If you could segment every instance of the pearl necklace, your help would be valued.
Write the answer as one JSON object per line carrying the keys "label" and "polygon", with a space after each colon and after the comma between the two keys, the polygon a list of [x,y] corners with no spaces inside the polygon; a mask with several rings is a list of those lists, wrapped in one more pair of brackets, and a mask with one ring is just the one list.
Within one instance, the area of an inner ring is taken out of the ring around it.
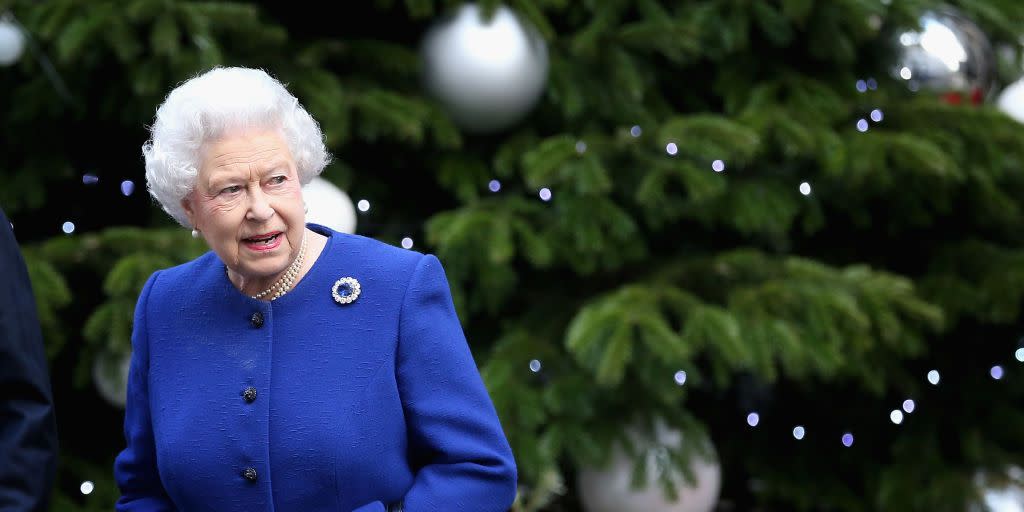
{"label": "pearl necklace", "polygon": [[286,294],[291,288],[298,274],[302,267],[304,260],[307,238],[304,231],[299,253],[293,262],[286,270],[283,276],[269,288],[250,297],[253,299],[260,299],[272,293],[274,293],[270,300],[274,300],[279,298]]}

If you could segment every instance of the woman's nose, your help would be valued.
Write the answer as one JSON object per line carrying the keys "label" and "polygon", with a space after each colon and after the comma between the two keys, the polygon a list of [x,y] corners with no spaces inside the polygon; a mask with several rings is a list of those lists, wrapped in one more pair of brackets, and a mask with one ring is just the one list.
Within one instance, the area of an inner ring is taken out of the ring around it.
{"label": "woman's nose", "polygon": [[258,221],[264,221],[269,219],[275,213],[263,191],[258,187],[254,187],[250,194],[250,200],[249,209],[247,213],[247,219]]}

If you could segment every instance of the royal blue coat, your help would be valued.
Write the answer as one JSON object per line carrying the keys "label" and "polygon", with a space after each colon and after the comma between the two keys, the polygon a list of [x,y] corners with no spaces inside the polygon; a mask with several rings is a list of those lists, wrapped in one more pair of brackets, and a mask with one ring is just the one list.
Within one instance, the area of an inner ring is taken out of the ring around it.
{"label": "royal blue coat", "polygon": [[[125,423],[126,448],[116,458],[114,472],[122,494],[115,508],[120,511],[219,511],[383,512],[388,504],[403,501],[405,512],[508,511],[517,492],[514,458],[456,316],[443,267],[437,258],[311,224],[311,228],[329,237],[326,247],[305,277],[287,295],[268,303],[242,295],[228,280],[224,266],[212,251],[189,263],[152,274],[136,304]],[[354,277],[361,286],[356,301],[342,306],[332,298],[332,286],[342,277]]]}

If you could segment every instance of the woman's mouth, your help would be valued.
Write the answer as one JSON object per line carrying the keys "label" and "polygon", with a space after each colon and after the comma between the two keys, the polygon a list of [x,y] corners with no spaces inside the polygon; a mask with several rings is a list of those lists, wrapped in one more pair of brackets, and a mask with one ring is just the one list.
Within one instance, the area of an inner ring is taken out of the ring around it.
{"label": "woman's mouth", "polygon": [[278,232],[272,234],[264,235],[260,235],[253,237],[243,239],[243,243],[249,248],[253,250],[262,251],[273,249],[280,245],[282,232]]}

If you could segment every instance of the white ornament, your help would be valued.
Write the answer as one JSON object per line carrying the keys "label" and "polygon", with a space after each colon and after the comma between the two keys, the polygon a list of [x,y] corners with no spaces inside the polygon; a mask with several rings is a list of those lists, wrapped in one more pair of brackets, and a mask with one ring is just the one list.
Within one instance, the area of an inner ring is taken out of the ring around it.
{"label": "white ornament", "polygon": [[343,233],[354,233],[356,228],[356,214],[354,205],[348,195],[330,182],[320,177],[314,177],[312,181],[303,187],[303,198],[308,208],[306,215],[306,221],[322,225]]}
{"label": "white ornament", "polygon": [[24,50],[25,44],[25,36],[20,27],[5,17],[0,19],[0,66],[8,66],[13,64],[19,60]]}
{"label": "white ornament", "polygon": [[126,402],[127,384],[131,354],[114,354],[107,352],[102,352],[94,358],[92,372],[94,384],[102,397],[111,404],[123,409]]}
{"label": "white ornament", "polygon": [[717,462],[704,459],[696,455],[691,457],[691,469],[696,479],[695,485],[691,485],[680,475],[673,475],[672,479],[678,493],[678,500],[669,502],[657,481],[659,464],[658,457],[664,457],[665,448],[680,446],[683,441],[681,432],[667,427],[659,420],[655,425],[655,440],[639,435],[636,429],[628,429],[627,434],[641,452],[646,454],[647,473],[649,480],[643,488],[633,489],[631,485],[634,461],[618,446],[614,447],[610,464],[607,468],[582,468],[579,474],[578,482],[584,509],[588,512],[710,512],[717,505],[721,484],[721,468]]}
{"label": "white ornament", "polygon": [[975,482],[981,491],[984,507],[976,505],[970,507],[971,512],[979,512],[983,510],[990,512],[1024,512],[1024,470],[1017,466],[1013,466],[1007,469],[1006,474],[998,478],[994,478],[989,475],[979,473],[975,478]]}
{"label": "white ornament", "polygon": [[454,121],[467,131],[482,133],[496,132],[510,126],[524,117],[538,100],[546,84],[549,64],[546,44],[535,28],[507,7],[499,6],[490,20],[485,20],[483,11],[475,4],[469,3],[461,6],[454,15],[434,25],[424,38],[422,49],[424,76],[427,87],[447,109]]}
{"label": "white ornament", "polygon": [[1006,87],[1000,94],[997,100],[997,104],[998,108],[1012,118],[1021,123],[1024,123],[1024,79],[1015,82]]}

